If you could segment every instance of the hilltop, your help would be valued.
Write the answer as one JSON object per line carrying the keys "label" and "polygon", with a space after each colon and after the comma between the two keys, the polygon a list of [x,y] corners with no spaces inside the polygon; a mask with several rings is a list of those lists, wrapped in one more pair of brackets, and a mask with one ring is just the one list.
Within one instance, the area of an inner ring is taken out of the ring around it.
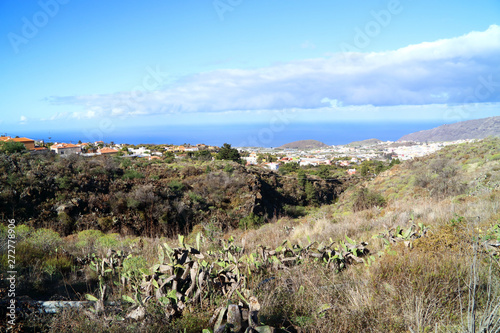
{"label": "hilltop", "polygon": [[315,149],[328,147],[328,145],[322,142],[315,140],[299,140],[301,141],[297,141],[282,145],[282,146],[278,148],[288,149]]}
{"label": "hilltop", "polygon": [[491,136],[500,136],[500,116],[487,118],[471,120],[451,124],[447,124],[431,129],[408,134],[400,138],[399,141],[420,141],[418,142],[432,141],[436,142],[441,141],[449,141],[469,139],[482,139]]}
{"label": "hilltop", "polygon": [[370,146],[382,143],[383,141],[373,138],[371,139],[363,140],[359,141],[355,141],[345,145],[345,146],[352,147],[366,146]]}

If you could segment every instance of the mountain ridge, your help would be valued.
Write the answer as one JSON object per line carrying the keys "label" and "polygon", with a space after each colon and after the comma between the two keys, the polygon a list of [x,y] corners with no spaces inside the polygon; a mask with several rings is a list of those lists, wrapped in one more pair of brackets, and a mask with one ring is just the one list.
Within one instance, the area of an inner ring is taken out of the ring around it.
{"label": "mountain ridge", "polygon": [[451,124],[445,124],[429,130],[425,130],[408,134],[402,137],[397,141],[417,141],[419,142],[432,141],[436,142],[441,141],[450,141],[470,139],[482,139],[491,136],[500,136],[500,116],[464,121]]}

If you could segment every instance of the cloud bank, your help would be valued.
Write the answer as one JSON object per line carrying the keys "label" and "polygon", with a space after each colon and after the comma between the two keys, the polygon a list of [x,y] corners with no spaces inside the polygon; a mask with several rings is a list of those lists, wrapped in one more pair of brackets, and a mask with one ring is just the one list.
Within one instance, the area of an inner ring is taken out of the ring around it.
{"label": "cloud bank", "polygon": [[207,72],[185,77],[160,89],[150,90],[145,85],[144,90],[101,95],[57,96],[49,98],[51,104],[84,106],[84,112],[71,114],[77,118],[91,118],[104,114],[108,116],[123,116],[199,112],[220,112],[240,110],[281,110],[285,108],[314,109],[329,107],[334,108],[365,105],[380,106],[446,104],[458,104],[476,102],[500,103],[500,26],[492,25],[486,31],[469,33],[459,37],[412,45],[392,51],[372,53],[337,53],[327,58],[303,60],[252,70],[224,69]]}

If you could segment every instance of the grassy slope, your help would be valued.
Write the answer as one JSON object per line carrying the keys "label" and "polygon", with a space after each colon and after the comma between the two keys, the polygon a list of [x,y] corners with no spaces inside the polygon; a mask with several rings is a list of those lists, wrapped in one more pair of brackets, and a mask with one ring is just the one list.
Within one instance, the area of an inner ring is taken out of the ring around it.
{"label": "grassy slope", "polygon": [[[208,224],[200,225],[186,239],[192,244],[197,232],[202,232],[206,238],[205,249],[219,249],[218,240],[232,236],[250,252],[256,250],[260,244],[276,249],[286,238],[293,244],[306,244],[315,241],[325,244],[331,240],[339,242],[347,236],[359,242],[366,241],[374,260],[369,263],[354,265],[340,273],[333,272],[314,260],[310,260],[288,270],[248,276],[248,286],[262,303],[262,321],[279,328],[283,327],[290,331],[329,332],[389,332],[428,331],[449,332],[459,331],[467,321],[467,304],[472,252],[472,239],[488,234],[500,238],[500,233],[494,234],[492,227],[500,222],[500,139],[490,139],[480,142],[448,147],[430,156],[398,165],[364,184],[368,195],[360,199],[360,188],[351,188],[342,195],[336,204],[317,208],[309,208],[306,216],[298,219],[284,218],[255,230],[237,230],[225,235]],[[141,242],[139,238],[132,239],[95,235],[91,245],[79,234],[62,240],[69,252],[82,253],[96,250],[103,254],[108,248],[135,249],[140,245],[140,254],[151,266],[157,259],[157,246],[165,241],[174,244],[177,240],[151,239]],[[428,227],[427,236],[412,241],[410,248],[403,242],[397,242],[387,247],[382,239],[372,237],[393,232],[399,226],[405,230],[412,225],[421,223]],[[164,326],[160,331],[171,331],[195,322],[188,331],[198,332],[207,322],[218,302],[214,298],[210,304],[180,319],[171,326]],[[478,268],[478,319],[482,315],[486,302],[487,285],[495,286],[498,292],[498,280],[488,281],[488,262],[492,262],[488,253],[481,253]],[[78,318],[81,331],[94,331],[118,324],[98,323],[82,318],[82,314],[65,314],[51,321],[61,323]],[[264,287],[257,287],[262,280],[271,276],[276,278]],[[377,194],[384,198],[386,202],[366,199]],[[498,260],[492,277],[499,274]],[[365,206],[358,204],[365,199]]]}
{"label": "grassy slope", "polygon": [[[315,267],[302,267],[292,273],[283,273],[283,279],[291,279],[298,284],[310,286],[302,296],[285,296],[284,300],[270,299],[266,307],[271,315],[292,318],[292,322],[313,331],[329,331],[333,326],[339,331],[393,331],[397,332],[433,330],[436,326],[441,331],[457,331],[462,323],[466,323],[467,286],[471,259],[471,238],[486,234],[491,227],[500,222],[499,204],[500,200],[500,139],[491,140],[448,147],[430,156],[398,165],[363,185],[369,192],[381,194],[386,200],[386,206],[377,206],[353,212],[359,189],[353,188],[345,192],[337,203],[311,212],[307,217],[296,220],[284,220],[275,225],[268,225],[244,235],[248,243],[263,243],[271,247],[276,246],[285,238],[307,244],[308,239],[327,243],[329,239],[342,240],[345,235],[359,241],[367,241],[372,254],[384,252],[384,243],[373,235],[384,234],[400,226],[405,228],[422,223],[430,228],[427,237],[413,241],[411,250],[400,242],[391,247],[392,255],[384,254],[369,267],[357,266],[339,275],[331,275]],[[330,317],[317,315],[317,304],[328,304],[334,309]],[[320,286],[329,286],[329,292]],[[281,310],[286,305],[286,314]]]}

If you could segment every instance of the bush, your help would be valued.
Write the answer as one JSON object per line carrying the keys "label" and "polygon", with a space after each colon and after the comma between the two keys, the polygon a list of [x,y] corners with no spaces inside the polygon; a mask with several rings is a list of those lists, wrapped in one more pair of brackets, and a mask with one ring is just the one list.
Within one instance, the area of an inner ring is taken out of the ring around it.
{"label": "bush", "polygon": [[72,267],[72,261],[70,258],[66,257],[53,257],[48,259],[47,259],[44,264],[44,271],[50,275],[52,276],[53,275],[57,273],[61,273],[64,274],[70,272]]}
{"label": "bush", "polygon": [[58,218],[60,225],[60,226],[59,230],[65,234],[68,234],[72,232],[74,224],[74,220],[73,219],[70,215],[63,211],[62,211],[58,213]]}
{"label": "bush", "polygon": [[288,216],[294,218],[302,217],[307,215],[307,212],[305,208],[306,207],[300,206],[285,205],[284,208],[284,214]]}
{"label": "bush", "polygon": [[103,231],[106,231],[112,228],[113,224],[113,220],[111,217],[107,216],[106,217],[102,217],[98,218],[98,224]]}
{"label": "bush", "polygon": [[288,162],[290,163],[285,163],[281,165],[279,169],[279,173],[284,175],[289,173],[297,171],[299,168],[299,164],[295,162]]}
{"label": "bush", "polygon": [[224,171],[228,173],[229,174],[230,174],[234,171],[234,167],[230,164],[226,164],[224,168]]}
{"label": "bush", "polygon": [[216,159],[221,160],[229,160],[237,162],[241,162],[241,157],[237,149],[233,148],[232,149],[230,144],[224,143],[222,148],[219,151],[216,157]]}
{"label": "bush", "polygon": [[120,245],[119,236],[118,234],[114,233],[112,234],[105,234],[96,240],[96,246],[101,249],[105,250],[118,247]]}
{"label": "bush", "polygon": [[177,194],[183,191],[185,187],[184,184],[177,180],[172,180],[168,185],[171,191]]}
{"label": "bush", "polygon": [[26,151],[26,147],[22,143],[13,141],[7,141],[5,142],[0,142],[0,150],[6,153],[11,154],[15,153],[20,152]]}
{"label": "bush", "polygon": [[194,192],[190,191],[188,194],[192,202],[197,203],[203,203],[205,202],[204,198],[200,195]]}
{"label": "bush", "polygon": [[353,210],[355,212],[371,208],[376,206],[380,207],[384,207],[386,205],[386,201],[384,197],[380,194],[372,191],[370,191],[366,188],[361,188],[355,193],[354,197]]}
{"label": "bush", "polygon": [[487,158],[492,161],[500,160],[500,154],[492,154],[494,155],[491,155]]}
{"label": "bush", "polygon": [[102,232],[98,230],[83,230],[85,231],[80,231],[77,235],[77,240],[76,247],[82,249],[86,248],[92,251],[94,248],[95,243],[97,239],[103,236]]}
{"label": "bush", "polygon": [[136,179],[140,179],[145,177],[144,174],[141,173],[136,170],[127,170],[122,177],[123,179],[128,180]]}
{"label": "bush", "polygon": [[63,243],[58,233],[54,231],[49,229],[42,228],[37,230],[28,237],[26,238],[25,242],[31,245],[35,248],[40,250],[46,253],[50,253]]}
{"label": "bush", "polygon": [[73,186],[72,179],[68,176],[64,176],[62,177],[57,179],[56,182],[58,185],[60,189],[66,189],[68,190],[72,188]]}
{"label": "bush", "polygon": [[255,229],[262,225],[264,221],[264,218],[256,215],[253,212],[246,216],[239,221],[239,228],[246,230],[249,229]]}

